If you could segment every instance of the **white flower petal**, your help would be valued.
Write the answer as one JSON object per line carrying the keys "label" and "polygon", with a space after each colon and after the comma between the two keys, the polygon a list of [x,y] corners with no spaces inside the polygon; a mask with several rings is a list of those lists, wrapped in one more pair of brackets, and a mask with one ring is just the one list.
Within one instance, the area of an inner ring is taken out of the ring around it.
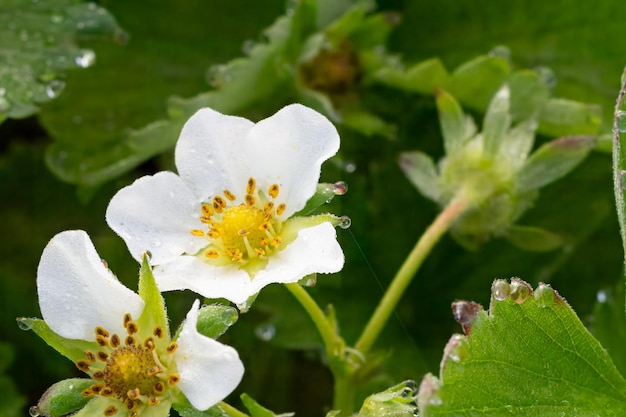
{"label": "white flower petal", "polygon": [[300,230],[296,239],[281,251],[272,255],[266,267],[257,273],[252,280],[245,271],[232,267],[219,267],[211,265],[195,257],[185,256],[168,263],[157,266],[153,272],[161,291],[188,289],[208,298],[225,298],[238,305],[242,304],[249,298],[271,283],[285,283],[296,282],[307,275],[314,273],[334,273],[340,271],[344,262],[344,255],[337,241],[335,228],[327,222],[316,226]]}
{"label": "white flower petal", "polygon": [[315,192],[319,180],[322,163],[336,153],[339,148],[339,136],[333,124],[322,115],[313,110],[298,104],[294,104],[285,107],[272,116],[257,123],[249,133],[245,146],[245,150],[251,175],[257,179],[257,183],[267,186],[276,183],[281,186],[279,200],[287,205],[284,217],[287,218],[304,207],[305,203]]}
{"label": "white flower petal", "polygon": [[236,304],[242,304],[251,296],[257,293],[260,288],[251,281],[249,275],[235,266],[220,267],[209,264],[193,256],[182,256],[170,262],[155,267],[153,272],[160,290],[165,291],[188,289],[208,298],[225,298]]}
{"label": "white flower petal", "polygon": [[254,124],[250,121],[244,118],[222,114],[211,109],[205,108],[198,111],[186,122],[176,146],[175,158],[178,171],[180,175],[193,189],[197,196],[206,200],[226,189],[233,191],[245,189],[245,182],[249,177],[242,165],[244,158],[244,141],[248,133]]}
{"label": "white flower petal", "polygon": [[296,239],[281,251],[273,255],[264,269],[258,272],[253,281],[259,285],[259,289],[270,283],[285,283],[296,282],[307,275],[314,273],[333,273],[338,272],[342,269],[344,262],[344,254],[337,240],[335,228],[328,221],[318,225],[300,230]]}
{"label": "white flower petal", "polygon": [[178,346],[174,356],[181,379],[177,385],[195,408],[199,410],[205,410],[219,402],[232,392],[238,385],[243,375],[244,368],[236,350],[220,343],[199,333],[196,328],[198,316],[199,302],[197,299],[188,314],[177,342]]}
{"label": "white flower petal", "polygon": [[109,225],[126,243],[129,250],[134,258],[139,261],[146,250],[152,253],[151,264],[160,264],[185,253],[195,253],[207,244],[205,239],[191,234],[191,229],[205,229],[199,220],[200,212],[200,202],[180,177],[170,172],[160,172],[153,176],[145,176],[117,192],[109,204],[106,214],[106,219]]}
{"label": "white flower petal", "polygon": [[56,235],[44,249],[37,272],[37,287],[40,307],[44,320],[54,332],[66,338],[95,341],[95,326],[101,326],[113,333],[124,334],[123,315],[128,312],[134,317],[139,317],[144,307],[144,301],[135,293],[120,283],[111,272],[104,266],[89,237],[83,230],[61,232]]}

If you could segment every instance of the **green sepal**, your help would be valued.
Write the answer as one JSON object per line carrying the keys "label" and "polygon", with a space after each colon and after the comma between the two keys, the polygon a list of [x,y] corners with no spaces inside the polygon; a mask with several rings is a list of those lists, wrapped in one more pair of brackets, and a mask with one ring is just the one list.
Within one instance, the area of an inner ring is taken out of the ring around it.
{"label": "green sepal", "polygon": [[539,130],[542,134],[553,137],[573,135],[593,135],[598,133],[602,120],[602,114],[600,106],[593,104],[582,103],[576,101],[558,98],[551,98],[543,106],[539,115]]}
{"label": "green sepal", "polygon": [[550,92],[544,80],[536,70],[519,70],[510,73],[506,80],[506,84],[509,86],[511,94],[510,99],[510,113],[513,121],[525,120],[534,117],[540,110],[549,98]]}
{"label": "green sepal", "polygon": [[172,407],[179,413],[180,417],[229,417],[229,414],[222,409],[219,404],[213,406],[206,410],[201,411],[192,406],[188,399],[183,395],[179,392],[175,401],[173,402]]}
{"label": "green sepal", "polygon": [[438,203],[441,192],[438,185],[438,176],[437,169],[431,157],[424,153],[419,151],[403,152],[399,159],[399,164],[405,175],[409,180],[418,190],[422,195]]}
{"label": "green sepal", "polygon": [[44,320],[35,318],[17,318],[20,328],[32,330],[51,347],[67,358],[73,361],[83,358],[85,350],[94,350],[98,349],[98,345],[94,342],[88,342],[83,340],[73,339],[68,339],[61,336],[52,331]]}
{"label": "green sepal", "polygon": [[370,395],[365,400],[358,414],[358,417],[415,417],[417,410],[416,398],[417,394],[417,384],[411,380],[407,380],[382,392]]}
{"label": "green sepal", "polygon": [[242,393],[240,397],[244,405],[249,412],[251,417],[274,417],[277,415],[266,408],[262,406],[246,393]]}
{"label": "green sepal", "polygon": [[205,305],[200,308],[198,316],[197,331],[205,336],[215,339],[225,333],[239,318],[239,313],[236,308],[219,304],[213,304],[209,305]]}
{"label": "green sepal", "polygon": [[330,202],[335,196],[345,194],[347,191],[347,185],[341,181],[337,183],[318,183],[315,194],[307,201],[304,207],[292,216],[292,218],[296,217],[307,216],[314,212],[318,208],[323,205]]}
{"label": "green sepal", "polygon": [[531,226],[513,225],[507,229],[504,236],[510,243],[519,248],[528,251],[541,252],[554,250],[562,246],[564,242],[563,238],[557,234],[541,228]]}
{"label": "green sepal", "polygon": [[[166,335],[170,336],[167,315],[164,300],[158,288],[152,272],[152,269],[149,263],[149,254],[143,253],[139,277],[139,288],[138,293],[145,303],[145,306],[142,314],[137,321],[141,329],[145,329],[151,332],[154,327],[161,326],[164,330]],[[169,337],[155,338],[155,343],[161,343],[165,344],[169,343]]]}
{"label": "green sepal", "polygon": [[493,156],[497,154],[503,137],[508,130],[511,124],[510,107],[510,88],[505,84],[494,96],[487,109],[484,119],[482,132],[483,136],[483,149],[486,155]]}
{"label": "green sepal", "polygon": [[94,380],[81,378],[72,378],[57,382],[45,391],[39,400],[37,405],[40,415],[48,417],[63,417],[83,408],[92,398],[83,396],[81,392],[94,384]]}
{"label": "green sepal", "polygon": [[588,136],[578,136],[560,138],[543,145],[531,155],[516,174],[517,190],[524,191],[540,188],[550,183],[567,174],[583,160],[593,148],[595,143],[595,138]]}
{"label": "green sepal", "polygon": [[492,417],[508,417],[514,415],[533,417],[559,416],[578,417],[597,415],[616,417],[626,415],[626,381],[616,368],[606,351],[589,332],[566,301],[549,286],[542,284],[533,291],[529,284],[513,278],[511,284],[498,279],[493,283],[490,311],[479,311],[468,323],[468,335],[453,335],[445,348],[438,379],[429,373],[422,381],[418,396],[421,417],[485,415]]}
{"label": "green sepal", "polygon": [[523,165],[532,149],[535,139],[535,135],[537,124],[536,119],[532,118],[521,122],[512,128],[502,136],[499,151],[499,156],[503,157],[512,167],[515,171]]}
{"label": "green sepal", "polygon": [[406,91],[428,95],[434,94],[437,89],[446,87],[449,83],[451,77],[439,58],[433,58],[418,63],[404,71],[398,68],[387,66],[380,69],[375,73],[374,78],[379,83]]}
{"label": "green sepal", "polygon": [[448,90],[460,101],[471,108],[482,110],[486,108],[492,97],[502,84],[511,70],[509,62],[504,58],[496,56],[488,56],[484,55],[471,60],[458,67],[452,74],[450,83]]}
{"label": "green sepal", "polygon": [[438,90],[436,94],[436,101],[444,144],[445,151],[447,155],[453,154],[463,145],[464,141],[468,138],[466,117],[460,105],[454,97],[449,93],[443,90]]}

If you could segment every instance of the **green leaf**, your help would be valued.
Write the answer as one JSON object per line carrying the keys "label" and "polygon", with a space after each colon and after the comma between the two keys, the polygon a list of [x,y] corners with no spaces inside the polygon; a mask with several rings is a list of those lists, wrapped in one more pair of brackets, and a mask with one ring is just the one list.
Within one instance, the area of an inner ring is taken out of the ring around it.
{"label": "green leaf", "polygon": [[249,412],[251,417],[274,417],[277,415],[266,408],[262,406],[246,393],[242,393],[240,397],[244,405]]}
{"label": "green leaf", "polygon": [[414,381],[408,380],[379,393],[373,394],[366,398],[358,414],[358,417],[415,417],[417,409],[416,404],[417,386]]}
{"label": "green leaf", "polygon": [[399,160],[399,164],[402,170],[411,183],[417,188],[419,192],[428,198],[436,202],[439,202],[440,192],[438,185],[438,176],[436,167],[431,157],[419,151],[403,152]]}
{"label": "green leaf", "polygon": [[601,108],[597,105],[584,103],[558,98],[551,98],[546,102],[541,111],[539,117],[540,124],[539,129],[542,134],[554,137],[573,135],[582,135],[586,134],[593,135],[598,133],[601,125]]}
{"label": "green leaf", "polygon": [[533,292],[530,286],[521,280],[512,279],[510,284],[502,279],[494,281],[489,312],[471,308],[470,302],[455,302],[455,318],[468,329],[469,335],[453,335],[444,350],[439,379],[429,373],[421,383],[418,401],[421,416],[453,416],[486,415],[493,417],[516,415],[550,417],[564,416],[573,417],[596,415],[609,416],[621,416],[626,414],[626,382],[600,344],[585,328],[567,302],[548,285],[542,284]]}
{"label": "green leaf", "polygon": [[624,103],[624,97],[626,94],[626,68],[622,74],[622,85],[615,105],[613,123],[613,136],[612,159],[613,180],[615,201],[620,229],[624,258],[624,266],[626,266],[626,199],[624,193],[626,186],[625,182],[626,178],[626,146],[623,146],[623,134],[626,129],[623,124],[626,120],[626,106]]}
{"label": "green leaf", "polygon": [[556,249],[563,245],[563,238],[557,234],[540,228],[531,226],[513,225],[507,229],[504,236],[510,243],[523,250],[540,252],[549,251]]}
{"label": "green leaf", "polygon": [[72,0],[29,1],[10,0],[3,0],[0,5],[0,123],[6,118],[24,118],[38,111],[40,105],[59,96],[65,87],[66,70],[91,66],[95,59],[94,51],[79,48],[76,44],[76,37],[82,34],[96,35],[122,40],[126,37],[109,12],[93,3],[82,3]]}
{"label": "green leaf", "polygon": [[588,136],[579,136],[577,137],[568,137],[560,138],[545,144],[535,151],[521,168],[517,175],[517,186],[518,190],[523,191],[537,189],[546,185],[569,173],[574,168],[586,157],[593,147],[595,143],[595,138]]}
{"label": "green leaf", "polygon": [[439,88],[445,88],[448,84],[450,80],[450,75],[439,58],[432,58],[416,64],[405,71],[389,66],[383,67],[376,72],[374,78],[378,83],[403,90],[420,94],[431,95]]}
{"label": "green leaf", "polygon": [[42,396],[37,404],[38,410],[42,416],[58,417],[62,417],[70,414],[84,407],[92,398],[83,396],[81,392],[94,384],[94,380],[82,378],[72,378],[57,382],[50,387]]}
{"label": "green leaf", "polygon": [[197,328],[198,332],[210,338],[214,339],[220,336],[227,331],[229,327],[233,325],[238,320],[239,314],[237,309],[233,307],[217,304],[213,304],[211,305],[206,305],[200,308],[198,317]]}
{"label": "green leaf", "polygon": [[61,336],[52,331],[44,320],[33,318],[18,318],[17,320],[20,328],[28,330],[32,330],[50,346],[67,358],[74,361],[84,357],[84,352],[87,350],[92,350],[96,349],[98,345],[94,342],[89,342],[81,340],[68,339]]}
{"label": "green leaf", "polygon": [[510,108],[510,88],[505,84],[493,97],[486,112],[483,125],[483,146],[484,152],[488,155],[496,155],[499,149],[503,137],[509,128],[511,123]]}
{"label": "green leaf", "polygon": [[509,86],[511,94],[510,101],[510,113],[514,121],[525,120],[534,116],[543,106],[548,100],[550,93],[545,81],[536,70],[518,70],[509,74],[505,82]]}
{"label": "green leaf", "polygon": [[468,137],[467,132],[467,125],[466,118],[461,107],[455,98],[449,93],[443,90],[436,91],[436,103],[439,115],[439,120],[442,132],[444,142],[444,146],[447,156],[456,152]]}
{"label": "green leaf", "polygon": [[496,56],[480,56],[463,64],[452,73],[449,90],[459,101],[472,108],[480,110],[486,109],[492,97],[500,87],[505,80],[507,76],[511,71],[510,65],[506,59]]}

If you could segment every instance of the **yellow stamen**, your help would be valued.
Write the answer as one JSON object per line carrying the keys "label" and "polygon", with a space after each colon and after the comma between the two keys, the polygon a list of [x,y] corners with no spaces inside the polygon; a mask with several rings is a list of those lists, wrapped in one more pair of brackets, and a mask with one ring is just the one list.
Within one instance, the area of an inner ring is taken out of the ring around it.
{"label": "yellow stamen", "polygon": [[233,201],[237,198],[236,197],[231,191],[225,189],[223,192],[225,196],[228,200]]}
{"label": "yellow stamen", "polygon": [[197,229],[193,229],[190,231],[193,235],[198,236],[204,236],[204,232],[201,230]]}
{"label": "yellow stamen", "polygon": [[256,181],[254,178],[250,177],[248,180],[247,184],[246,191],[247,194],[251,195],[255,192],[256,186]]}
{"label": "yellow stamen", "polygon": [[276,198],[278,196],[279,192],[279,185],[277,184],[273,184],[269,187],[268,192],[268,193],[272,198]]}

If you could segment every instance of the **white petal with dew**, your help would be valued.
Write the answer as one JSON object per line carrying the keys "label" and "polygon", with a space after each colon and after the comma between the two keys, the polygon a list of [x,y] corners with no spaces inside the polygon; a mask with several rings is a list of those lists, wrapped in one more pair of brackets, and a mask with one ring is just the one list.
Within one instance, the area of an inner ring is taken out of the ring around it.
{"label": "white petal with dew", "polygon": [[261,288],[270,283],[288,283],[295,282],[312,273],[333,273],[338,272],[342,269],[344,262],[344,254],[337,240],[335,228],[327,221],[318,225],[300,230],[295,240],[281,251],[273,255],[264,269],[258,272],[253,281]]}
{"label": "white petal with dew", "polygon": [[144,302],[139,296],[119,282],[110,270],[106,268],[86,232],[76,230],[62,232],[53,237],[44,250],[39,265],[37,275],[37,287],[41,311],[44,319],[53,331],[66,338],[95,341],[95,326],[101,326],[113,333],[124,334],[123,315],[128,312],[134,317],[139,317],[144,307]]}
{"label": "white petal with dew", "polygon": [[257,179],[258,183],[267,186],[277,182],[281,187],[279,200],[288,206],[283,216],[287,218],[304,207],[307,200],[315,193],[320,174],[322,163],[336,153],[339,148],[339,136],[334,126],[327,118],[313,110],[298,104],[294,104],[285,107],[272,116],[257,123],[248,135],[244,148],[252,175]]}
{"label": "white petal with dew", "polygon": [[200,202],[180,177],[170,172],[161,172],[151,176],[145,176],[117,192],[107,208],[106,219],[109,225],[126,243],[129,250],[134,258],[140,261],[144,251],[150,251],[152,256],[150,261],[152,265],[163,263],[184,253],[194,253],[207,244],[205,239],[191,234],[191,229],[206,229],[199,220],[200,212]]}
{"label": "white petal with dew", "polygon": [[225,298],[236,304],[242,304],[251,296],[257,293],[259,289],[251,280],[248,274],[234,266],[214,266],[193,256],[182,256],[170,262],[155,267],[153,272],[160,290],[165,291],[188,289],[208,298]]}
{"label": "white petal with dew", "polygon": [[236,350],[220,343],[199,333],[196,328],[198,317],[199,301],[196,300],[188,314],[177,342],[178,347],[174,354],[175,361],[181,378],[177,385],[193,406],[197,409],[202,411],[207,409],[222,400],[234,390],[240,382],[244,371],[243,365]]}
{"label": "white petal with dew", "polygon": [[244,118],[222,114],[211,109],[205,108],[198,111],[186,122],[176,146],[175,158],[178,171],[181,177],[191,186],[198,197],[208,199],[226,189],[234,192],[245,189],[245,182],[249,176],[246,172],[247,167],[243,165],[243,153],[244,141],[248,133],[253,126],[252,122]]}

